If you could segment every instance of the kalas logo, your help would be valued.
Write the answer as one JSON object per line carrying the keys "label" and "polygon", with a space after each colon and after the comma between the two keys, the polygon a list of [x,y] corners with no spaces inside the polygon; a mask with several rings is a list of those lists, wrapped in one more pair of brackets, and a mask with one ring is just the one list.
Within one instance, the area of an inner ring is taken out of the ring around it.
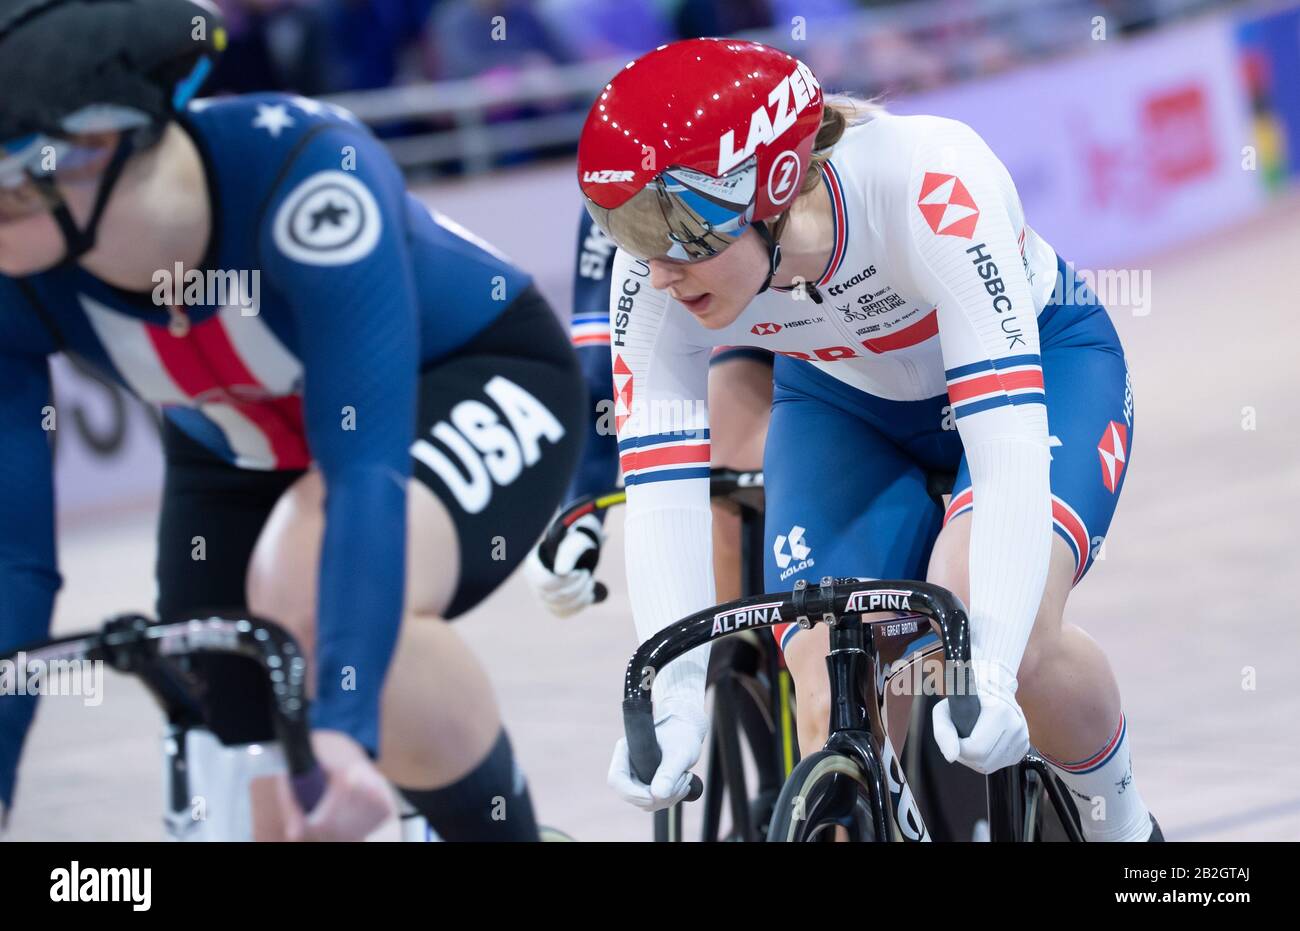
{"label": "kalas logo", "polygon": [[[735,130],[729,130],[720,138],[717,175],[723,175],[741,163],[755,152],[760,144],[770,143],[777,139],[796,122],[797,116],[812,103],[820,99],[820,85],[810,69],[799,61],[795,70],[781,80],[769,95],[767,106],[760,106],[753,111],[745,144],[739,151],[735,151]],[[769,114],[768,106],[775,106],[775,114]]]}
{"label": "kalas logo", "polygon": [[755,323],[750,332],[755,335],[773,335],[779,332],[783,328],[780,324],[772,322]]}
{"label": "kalas logo", "polygon": [[584,182],[597,184],[629,182],[633,179],[634,172],[630,171],[600,170],[585,171],[582,178]]}
{"label": "kalas logo", "polygon": [[923,179],[918,206],[933,232],[940,235],[948,235],[969,239],[973,237],[980,214],[978,207],[960,179],[952,175],[931,172],[927,172]]}

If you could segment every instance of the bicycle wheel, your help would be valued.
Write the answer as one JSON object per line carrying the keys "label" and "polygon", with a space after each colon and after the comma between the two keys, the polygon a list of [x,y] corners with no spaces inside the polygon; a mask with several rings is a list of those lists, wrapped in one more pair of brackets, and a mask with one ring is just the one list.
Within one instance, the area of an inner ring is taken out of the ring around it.
{"label": "bicycle wheel", "polygon": [[[777,746],[771,709],[766,708],[767,688],[751,677],[736,671],[720,677],[714,685],[713,724],[707,777],[703,840],[757,842],[765,837],[772,806],[781,785],[777,764]],[[729,813],[729,829],[724,833],[720,830],[723,811]],[[747,773],[746,754],[752,762],[753,779]]]}
{"label": "bicycle wheel", "polygon": [[[776,757],[776,741],[771,712],[764,707],[766,693],[760,684],[743,675],[726,673],[713,683],[713,708],[705,772],[701,840],[705,842],[726,841],[758,842],[765,838],[772,807],[781,784]],[[683,808],[680,804],[654,814],[654,838],[656,842],[679,842],[684,840]],[[753,775],[747,772],[745,756],[753,762]],[[729,815],[724,827],[723,812]]]}
{"label": "bicycle wheel", "polygon": [[933,737],[932,708],[942,699],[938,696],[918,696],[913,703],[911,721],[903,753],[904,770],[932,841],[970,841],[988,838],[987,792],[985,777],[962,764],[948,762],[942,755]]}
{"label": "bicycle wheel", "polygon": [[776,803],[767,837],[768,842],[834,842],[837,828],[845,829],[849,842],[872,842],[878,840],[874,825],[870,784],[855,761],[834,751],[821,750],[801,761],[785,784]]}
{"label": "bicycle wheel", "polygon": [[[713,699],[705,768],[701,839],[705,842],[726,841],[756,842],[765,839],[773,805],[784,780],[779,761],[776,712],[769,705],[771,691],[760,675],[761,646],[741,636],[719,642],[711,659],[708,685]],[[682,805],[678,805],[654,814],[654,838],[656,842],[679,842],[685,840]]]}
{"label": "bicycle wheel", "polygon": [[[1026,776],[1026,840],[1030,842],[1070,842],[1072,838],[1064,823],[1061,813],[1055,804],[1037,772],[1031,770]],[[1068,788],[1053,774],[1049,777],[1057,782],[1058,794],[1064,799],[1065,815],[1072,821],[1075,835],[1081,834],[1080,816],[1077,807],[1070,798]]]}
{"label": "bicycle wheel", "polygon": [[671,807],[654,812],[653,818],[654,832],[654,839],[655,843],[678,842],[685,840],[682,836],[683,803],[679,803]]}

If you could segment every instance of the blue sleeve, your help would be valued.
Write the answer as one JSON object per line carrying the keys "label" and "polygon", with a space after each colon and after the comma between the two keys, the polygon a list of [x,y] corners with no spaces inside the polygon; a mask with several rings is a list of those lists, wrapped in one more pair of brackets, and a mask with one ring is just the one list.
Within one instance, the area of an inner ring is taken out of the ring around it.
{"label": "blue sleeve", "polygon": [[591,413],[582,456],[565,500],[572,501],[585,495],[605,492],[616,485],[619,475],[617,438],[613,429],[611,349],[609,294],[614,245],[583,208],[578,235],[574,287],[574,309],[571,329],[573,341],[584,375],[588,393],[588,409]]}
{"label": "blue sleeve", "polygon": [[[404,221],[404,182],[381,145],[361,130],[338,126],[318,133],[302,149],[270,200],[258,242],[267,279],[292,307],[303,373],[304,415],[308,444],[325,483],[325,525],[319,569],[316,663],[318,687],[312,726],[346,732],[375,754],[378,748],[380,699],[403,611],[406,535],[406,496],[418,377],[419,315]],[[343,152],[355,150],[355,157],[344,162]]]}
{"label": "blue sleeve", "polygon": [[[4,449],[0,459],[0,654],[47,636],[55,595],[60,585],[56,556],[52,462],[48,435],[42,427],[44,406],[51,403],[48,367],[45,357],[0,353],[0,433],[4,438]],[[35,697],[0,695],[0,800],[8,807],[11,803],[18,758],[35,709]],[[0,312],[12,312],[12,308],[0,307]]]}

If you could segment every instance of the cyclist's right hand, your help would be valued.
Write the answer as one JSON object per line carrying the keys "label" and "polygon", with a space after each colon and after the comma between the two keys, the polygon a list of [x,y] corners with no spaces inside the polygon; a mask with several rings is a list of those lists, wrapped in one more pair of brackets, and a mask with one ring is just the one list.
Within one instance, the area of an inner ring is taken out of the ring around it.
{"label": "cyclist's right hand", "polygon": [[391,788],[360,744],[342,732],[315,729],[312,733],[313,749],[327,779],[325,792],[311,813],[303,813],[292,791],[288,777],[282,773],[274,777],[280,809],[267,819],[270,824],[257,833],[261,838],[294,841],[362,841],[394,814]]}
{"label": "cyclist's right hand", "polygon": [[661,712],[656,708],[655,734],[662,754],[661,762],[648,786],[639,780],[632,771],[626,738],[620,738],[615,748],[608,775],[608,784],[626,801],[648,812],[667,808],[685,798],[691,787],[691,768],[700,758],[708,722],[701,708],[674,707]]}
{"label": "cyclist's right hand", "polygon": [[600,521],[591,513],[579,518],[567,528],[553,554],[546,552],[544,541],[532,550],[525,563],[525,575],[540,600],[558,617],[567,617],[594,603],[604,600],[606,588],[594,579],[593,573],[598,561],[604,537]]}

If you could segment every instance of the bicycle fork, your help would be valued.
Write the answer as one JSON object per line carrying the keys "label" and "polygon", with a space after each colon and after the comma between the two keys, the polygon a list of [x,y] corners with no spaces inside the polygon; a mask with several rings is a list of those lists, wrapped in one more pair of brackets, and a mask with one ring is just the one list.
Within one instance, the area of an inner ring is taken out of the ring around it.
{"label": "bicycle fork", "polygon": [[[899,761],[893,750],[883,724],[883,695],[875,671],[877,665],[874,648],[869,653],[866,644],[866,627],[859,616],[830,622],[830,649],[826,661],[833,701],[827,749],[846,754],[857,760],[870,784],[872,811],[877,837],[893,840],[927,841],[931,839]],[[887,813],[884,802],[887,797],[889,801]]]}

